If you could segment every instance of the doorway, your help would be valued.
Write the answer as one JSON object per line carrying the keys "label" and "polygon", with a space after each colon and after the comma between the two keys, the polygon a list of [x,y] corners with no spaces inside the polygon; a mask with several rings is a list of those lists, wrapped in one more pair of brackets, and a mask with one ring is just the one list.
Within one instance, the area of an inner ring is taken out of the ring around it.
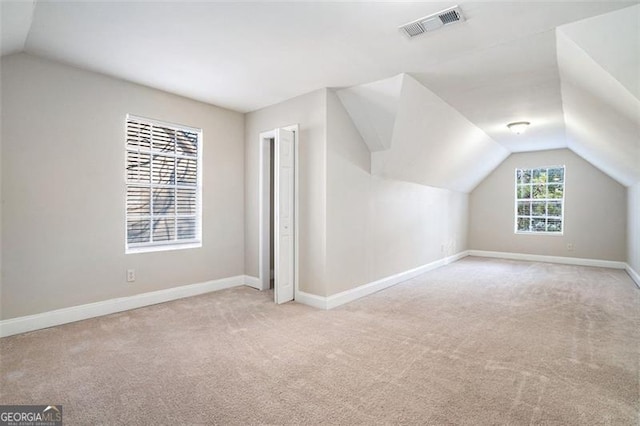
{"label": "doorway", "polygon": [[273,289],[275,303],[284,303],[295,299],[298,283],[298,223],[297,219],[298,205],[297,189],[298,185],[298,126],[295,125],[260,133],[259,210],[259,272],[260,290]]}

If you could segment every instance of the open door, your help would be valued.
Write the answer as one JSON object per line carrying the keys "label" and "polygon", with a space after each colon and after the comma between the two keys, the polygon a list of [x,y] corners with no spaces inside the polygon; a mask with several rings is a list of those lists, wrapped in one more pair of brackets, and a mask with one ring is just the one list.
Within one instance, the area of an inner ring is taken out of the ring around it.
{"label": "open door", "polygon": [[274,259],[275,267],[274,293],[276,303],[280,304],[293,300],[294,296],[295,261],[295,226],[294,222],[295,172],[295,136],[293,131],[278,128],[275,135],[274,176],[274,187],[275,191],[274,204],[274,236],[275,242],[274,247],[275,255]]}

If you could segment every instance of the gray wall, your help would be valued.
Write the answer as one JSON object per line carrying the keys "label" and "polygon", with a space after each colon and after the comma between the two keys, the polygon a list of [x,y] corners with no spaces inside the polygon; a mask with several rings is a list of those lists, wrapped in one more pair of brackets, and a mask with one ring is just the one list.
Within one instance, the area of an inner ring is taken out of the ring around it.
{"label": "gray wall", "polygon": [[627,250],[628,250],[627,262],[636,273],[640,274],[640,181],[634,185],[629,187],[628,188],[628,242]]}
{"label": "gray wall", "polygon": [[247,275],[259,277],[259,177],[260,133],[294,124],[300,124],[299,145],[299,287],[302,291],[324,296],[325,221],[326,211],[325,197],[326,177],[326,136],[325,132],[326,110],[326,90],[322,89],[257,111],[246,114],[245,131],[245,201],[246,211],[245,246],[246,250],[245,271]]}
{"label": "gray wall", "polygon": [[299,176],[300,180],[299,203],[300,210],[299,287],[303,291],[321,296],[327,296],[419,266],[466,249],[468,195],[406,182],[383,179],[370,175],[370,153],[334,91],[322,89],[246,115],[245,181],[246,225],[245,238],[246,256],[245,267],[247,275],[258,276],[259,256],[259,133],[292,124],[300,124]]}
{"label": "gray wall", "polygon": [[[244,274],[244,215],[243,204],[244,120],[242,114],[23,54],[2,57],[2,193],[4,200],[2,220],[2,319],[10,318],[119,297]],[[203,128],[203,248],[151,253],[125,255],[125,117],[127,113]],[[136,268],[136,283],[126,283],[127,268]]]}
{"label": "gray wall", "polygon": [[327,247],[326,276],[327,294],[330,295],[418,267],[447,256],[466,250],[468,195],[413,183],[377,177],[370,174],[371,154],[334,91],[329,91],[327,95]]}
{"label": "gray wall", "polygon": [[[569,150],[554,150],[512,154],[471,193],[470,204],[469,244],[471,249],[494,251],[621,261],[626,261],[626,229],[627,203],[626,188],[603,173]],[[514,172],[516,168],[532,168],[555,165],[566,165],[564,236],[514,234]],[[567,250],[568,242],[574,245],[574,251]]]}

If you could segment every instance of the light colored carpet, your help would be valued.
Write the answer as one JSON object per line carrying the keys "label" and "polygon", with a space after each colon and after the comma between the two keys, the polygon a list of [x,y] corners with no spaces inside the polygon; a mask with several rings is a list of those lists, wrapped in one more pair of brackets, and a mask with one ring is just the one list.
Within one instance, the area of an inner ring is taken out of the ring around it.
{"label": "light colored carpet", "polygon": [[631,425],[640,423],[640,293],[624,271],[538,263],[468,258],[327,313],[294,303],[277,306],[263,293],[247,288],[237,288],[3,339],[1,343],[0,403],[62,404],[66,424],[457,424]]}

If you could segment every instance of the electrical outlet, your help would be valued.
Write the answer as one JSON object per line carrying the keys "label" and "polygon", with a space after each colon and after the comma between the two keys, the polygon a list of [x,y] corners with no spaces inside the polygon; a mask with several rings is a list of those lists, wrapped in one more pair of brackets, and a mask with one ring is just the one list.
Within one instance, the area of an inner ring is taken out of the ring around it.
{"label": "electrical outlet", "polygon": [[135,277],[135,270],[133,269],[128,269],[127,272],[127,282],[134,282],[136,278]]}
{"label": "electrical outlet", "polygon": [[567,243],[567,245],[566,246],[568,251],[572,251],[574,250],[574,246],[573,243]]}

